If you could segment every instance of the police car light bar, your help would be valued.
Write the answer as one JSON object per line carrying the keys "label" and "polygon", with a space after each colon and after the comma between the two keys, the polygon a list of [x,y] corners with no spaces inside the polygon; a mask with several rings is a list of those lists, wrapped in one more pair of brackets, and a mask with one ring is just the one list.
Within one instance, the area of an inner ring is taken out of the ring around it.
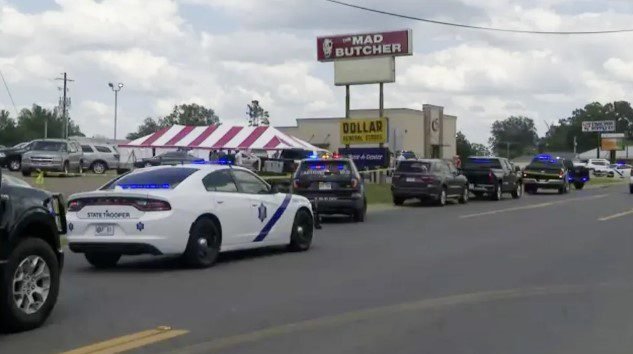
{"label": "police car light bar", "polygon": [[170,184],[116,184],[123,189],[171,189],[171,188]]}

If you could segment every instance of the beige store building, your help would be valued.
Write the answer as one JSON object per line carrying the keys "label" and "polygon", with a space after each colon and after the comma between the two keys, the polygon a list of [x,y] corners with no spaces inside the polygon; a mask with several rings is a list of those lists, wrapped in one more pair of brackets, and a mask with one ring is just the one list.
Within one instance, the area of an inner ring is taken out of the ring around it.
{"label": "beige store building", "polygon": [[[404,108],[384,109],[384,115],[388,120],[388,142],[384,145],[389,147],[391,151],[406,150],[414,151],[418,156],[425,157],[452,158],[456,153],[456,116],[444,115],[443,107],[431,105],[424,105],[422,110]],[[296,126],[276,127],[281,131],[309,142],[314,145],[333,151],[345,146],[340,142],[339,123],[345,117],[334,118],[298,118]],[[350,114],[351,118],[374,118],[379,116],[377,108],[367,110],[352,110]],[[377,144],[371,145],[360,145],[351,147],[371,147]]]}

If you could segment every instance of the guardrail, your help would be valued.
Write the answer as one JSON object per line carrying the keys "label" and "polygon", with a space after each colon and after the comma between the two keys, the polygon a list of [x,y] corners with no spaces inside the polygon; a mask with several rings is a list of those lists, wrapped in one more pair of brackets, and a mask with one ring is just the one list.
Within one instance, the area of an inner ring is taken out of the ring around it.
{"label": "guardrail", "polygon": [[394,169],[392,168],[383,168],[385,169],[367,170],[363,170],[358,172],[364,177],[366,183],[382,184],[389,183],[392,173]]}

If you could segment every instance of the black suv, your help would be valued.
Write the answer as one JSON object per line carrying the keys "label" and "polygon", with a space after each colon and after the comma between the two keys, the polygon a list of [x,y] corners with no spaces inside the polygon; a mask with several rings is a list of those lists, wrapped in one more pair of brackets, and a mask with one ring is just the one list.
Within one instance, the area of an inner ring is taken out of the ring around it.
{"label": "black suv", "polygon": [[23,142],[12,147],[0,149],[0,167],[6,167],[12,171],[21,171],[22,156],[25,152],[29,151],[31,146],[32,142]]}
{"label": "black suv", "polygon": [[400,161],[393,175],[391,188],[394,205],[402,205],[406,199],[417,198],[421,200],[433,200],[437,205],[442,206],[446,205],[448,198],[455,198],[461,203],[468,203],[469,197],[468,180],[451,162],[437,159],[423,159],[419,160],[408,160]]}
{"label": "black suv", "polygon": [[0,330],[12,332],[32,329],[41,325],[47,318],[55,305],[60,285],[60,274],[63,263],[63,256],[59,235],[66,232],[66,223],[64,205],[61,196],[29,187],[25,182],[9,176],[2,177],[0,171]]}
{"label": "black suv", "polygon": [[346,214],[352,216],[355,222],[363,222],[366,216],[367,204],[364,182],[352,160],[343,158],[331,159],[320,158],[302,160],[293,177],[292,189],[293,193],[304,196],[311,201],[316,214]]}

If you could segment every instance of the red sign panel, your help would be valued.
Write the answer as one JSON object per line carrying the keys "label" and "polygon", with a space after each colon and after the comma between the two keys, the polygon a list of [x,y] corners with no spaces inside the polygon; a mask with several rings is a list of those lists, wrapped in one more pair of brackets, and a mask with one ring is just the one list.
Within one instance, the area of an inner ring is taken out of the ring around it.
{"label": "red sign panel", "polygon": [[410,30],[396,31],[373,33],[342,35],[319,37],[317,39],[317,56],[319,61],[332,61],[341,59],[364,58],[383,56],[397,56],[412,55],[412,36]]}

